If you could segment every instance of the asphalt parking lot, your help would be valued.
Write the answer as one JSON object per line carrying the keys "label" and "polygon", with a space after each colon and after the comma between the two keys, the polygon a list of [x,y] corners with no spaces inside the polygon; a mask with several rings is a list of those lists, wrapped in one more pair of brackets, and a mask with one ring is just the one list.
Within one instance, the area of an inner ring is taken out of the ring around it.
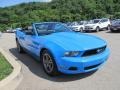
{"label": "asphalt parking lot", "polygon": [[14,34],[10,33],[11,34],[2,34],[2,36],[0,39],[0,47],[2,48],[11,55],[22,65],[22,69],[23,79],[19,86],[18,86],[16,90],[89,90],[119,90],[120,88],[120,49],[120,32],[112,33],[108,31],[102,31],[97,33],[93,32],[94,33],[88,33],[91,34],[98,36],[102,38],[108,42],[108,47],[110,48],[111,54],[107,62],[102,68],[97,71],[85,74],[71,75],[62,75],[55,77],[50,77],[44,73],[40,63],[36,61],[31,57],[27,54],[19,54],[16,49],[15,38]]}

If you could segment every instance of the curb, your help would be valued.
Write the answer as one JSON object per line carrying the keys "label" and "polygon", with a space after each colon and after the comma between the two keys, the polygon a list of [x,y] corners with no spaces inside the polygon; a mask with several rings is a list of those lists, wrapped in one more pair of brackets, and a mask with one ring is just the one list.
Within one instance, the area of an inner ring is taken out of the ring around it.
{"label": "curb", "polygon": [[21,65],[9,54],[2,49],[0,47],[0,51],[8,61],[13,67],[13,72],[7,77],[1,81],[0,82],[0,90],[15,90],[16,88],[19,84],[22,79],[23,75],[22,77],[21,70]]}

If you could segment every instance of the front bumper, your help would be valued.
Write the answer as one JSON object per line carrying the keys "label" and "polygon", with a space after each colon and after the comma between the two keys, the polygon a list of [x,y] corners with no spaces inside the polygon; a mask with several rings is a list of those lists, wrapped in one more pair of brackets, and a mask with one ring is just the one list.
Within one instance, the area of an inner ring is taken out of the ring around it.
{"label": "front bumper", "polygon": [[97,29],[91,28],[87,29],[83,30],[85,31],[95,31]]}
{"label": "front bumper", "polygon": [[88,72],[99,69],[104,63],[107,59],[108,59],[109,55],[110,52],[108,48],[106,48],[106,49],[103,53],[91,56],[85,57],[62,57],[57,64],[58,68],[59,71],[66,74],[75,74]]}
{"label": "front bumper", "polygon": [[84,31],[93,31],[97,29],[93,27],[85,27]]}
{"label": "front bumper", "polygon": [[116,30],[120,30],[120,27],[110,27],[110,29],[116,31]]}
{"label": "front bumper", "polygon": [[77,27],[70,27],[75,31],[79,31],[81,30]]}

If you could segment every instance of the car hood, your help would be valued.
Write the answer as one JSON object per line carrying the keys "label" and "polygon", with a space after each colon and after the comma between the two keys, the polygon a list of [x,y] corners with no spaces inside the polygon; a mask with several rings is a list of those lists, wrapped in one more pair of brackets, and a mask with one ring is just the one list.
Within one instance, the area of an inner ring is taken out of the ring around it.
{"label": "car hood", "polygon": [[54,33],[50,35],[45,36],[44,38],[47,39],[47,40],[52,42],[58,45],[64,49],[70,51],[74,51],[87,50],[96,48],[101,47],[106,45],[106,42],[103,40],[95,36],[90,35],[86,34],[71,32],[62,32],[58,33]]}

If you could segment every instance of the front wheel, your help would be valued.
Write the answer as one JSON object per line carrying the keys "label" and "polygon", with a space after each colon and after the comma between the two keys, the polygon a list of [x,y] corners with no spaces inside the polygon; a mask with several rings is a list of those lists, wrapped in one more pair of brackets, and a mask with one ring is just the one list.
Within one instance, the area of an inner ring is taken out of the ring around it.
{"label": "front wheel", "polygon": [[99,32],[100,30],[100,28],[98,27],[96,27],[96,32]]}
{"label": "front wheel", "polygon": [[42,53],[41,60],[42,58],[42,63],[44,70],[48,75],[53,76],[59,75],[59,74],[56,63],[52,55],[48,50],[44,50]]}

